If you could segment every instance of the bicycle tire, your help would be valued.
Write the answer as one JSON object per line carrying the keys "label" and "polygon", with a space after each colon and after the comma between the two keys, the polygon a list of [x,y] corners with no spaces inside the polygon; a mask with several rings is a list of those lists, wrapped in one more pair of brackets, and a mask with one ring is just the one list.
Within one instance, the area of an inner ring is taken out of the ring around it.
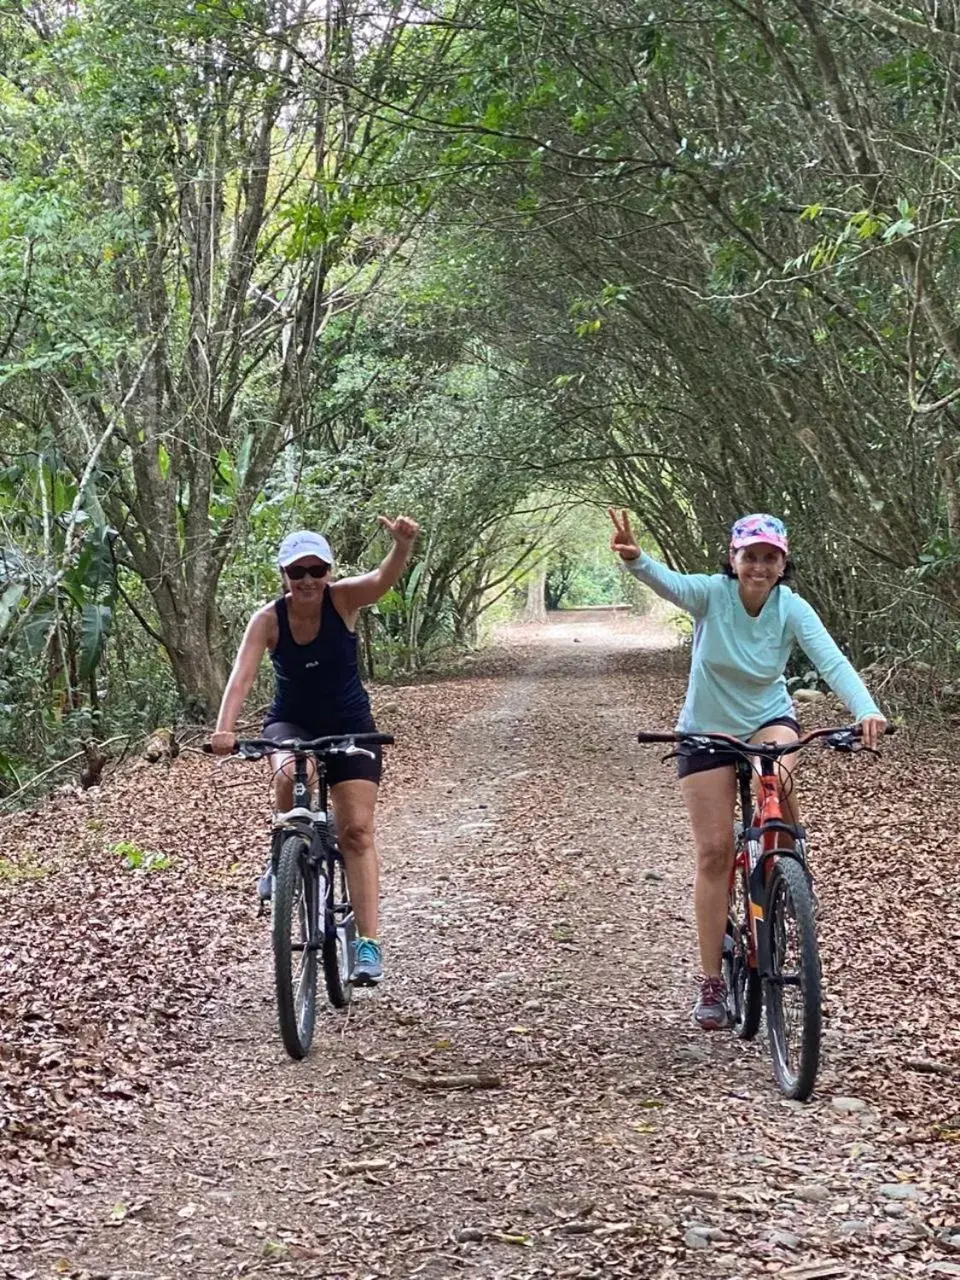
{"label": "bicycle tire", "polygon": [[747,1041],[756,1037],[761,1021],[763,1002],[763,993],[760,975],[755,962],[750,964],[750,923],[748,915],[749,890],[747,874],[742,866],[735,871],[735,879],[730,896],[730,903],[723,957],[723,975],[727,985],[730,1022],[733,1032],[739,1039]]}
{"label": "bicycle tire", "polygon": [[[765,918],[769,944],[769,974],[763,979],[769,1044],[775,1075],[782,1093],[788,1098],[804,1101],[812,1094],[819,1065],[822,1026],[820,960],[811,890],[804,868],[793,856],[774,857],[765,900]],[[781,930],[785,934],[788,903],[795,923],[798,952],[798,969],[788,985],[799,985],[803,1026],[796,1063],[790,1059],[784,1013],[783,956],[779,954]]]}
{"label": "bicycle tire", "polygon": [[356,936],[356,927],[351,908],[344,922],[340,922],[333,916],[333,902],[349,904],[349,898],[344,863],[338,855],[328,860],[328,867],[332,869],[327,878],[324,905],[324,938],[322,948],[322,959],[325,983],[330,1003],[337,1008],[345,1008],[352,1000],[353,986],[349,979]]}
{"label": "bicycle tire", "polygon": [[[273,890],[273,909],[272,932],[278,1020],[282,1042],[288,1055],[295,1060],[304,1059],[312,1042],[316,1013],[317,967],[316,950],[309,947],[310,936],[316,934],[318,876],[303,856],[308,846],[303,837],[292,834],[284,841],[280,852]],[[292,931],[297,932],[300,960],[300,976],[294,974]]]}

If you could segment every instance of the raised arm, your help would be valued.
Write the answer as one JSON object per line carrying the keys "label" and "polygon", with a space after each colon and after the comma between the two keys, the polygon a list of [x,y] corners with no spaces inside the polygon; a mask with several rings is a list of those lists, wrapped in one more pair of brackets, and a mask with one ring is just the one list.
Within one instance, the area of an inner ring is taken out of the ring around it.
{"label": "raised arm", "polygon": [[625,509],[618,514],[612,507],[608,512],[615,527],[611,538],[611,549],[619,555],[627,571],[662,597],[698,618],[706,613],[709,601],[710,575],[700,574],[681,574],[670,569],[640,550]]}
{"label": "raised arm", "polygon": [[229,754],[234,748],[236,740],[234,728],[244,702],[254,683],[261,661],[269,643],[272,605],[268,605],[253,615],[248,624],[238,650],[222,700],[215,730],[211,736],[210,743],[214,754]]}
{"label": "raised arm", "polygon": [[793,600],[794,631],[798,643],[830,688],[844,703],[862,727],[864,745],[876,748],[886,721],[857,672],[830,635],[815,610],[807,601],[795,596]]}
{"label": "raised arm", "polygon": [[378,567],[369,573],[340,580],[332,585],[341,615],[350,623],[361,608],[375,603],[395,585],[401,576],[408,562],[419,531],[418,523],[405,516],[399,516],[394,520],[382,515],[378,518],[379,523],[390,535],[393,545]]}

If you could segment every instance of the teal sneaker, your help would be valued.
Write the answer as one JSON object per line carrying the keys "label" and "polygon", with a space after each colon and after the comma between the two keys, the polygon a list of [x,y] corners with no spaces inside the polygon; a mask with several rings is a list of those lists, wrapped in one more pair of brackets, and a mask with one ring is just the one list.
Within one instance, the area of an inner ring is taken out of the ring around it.
{"label": "teal sneaker", "polygon": [[350,979],[355,986],[364,986],[369,987],[376,986],[380,981],[383,975],[382,964],[382,950],[380,945],[375,939],[360,937],[356,944],[354,964]]}

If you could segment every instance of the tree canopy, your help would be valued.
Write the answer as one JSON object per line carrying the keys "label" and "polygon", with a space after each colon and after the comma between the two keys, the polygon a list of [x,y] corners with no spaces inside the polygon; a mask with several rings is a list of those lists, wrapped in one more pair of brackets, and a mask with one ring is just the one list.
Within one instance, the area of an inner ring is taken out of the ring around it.
{"label": "tree canopy", "polygon": [[5,575],[0,598],[7,773],[81,735],[215,709],[244,616],[277,588],[271,559],[278,537],[298,523],[323,525],[348,570],[377,558],[376,512],[406,508],[425,525],[417,559],[364,633],[369,661],[414,666],[438,646],[472,641],[483,610],[551,563],[555,586],[566,554],[551,511],[613,502],[631,507],[658,553],[684,570],[713,566],[731,520],[748,509],[774,509],[790,524],[803,588],[858,663],[924,660],[947,681],[956,660],[960,570],[958,251],[957,35],[933,0],[893,11],[870,0],[692,0],[637,9],[621,0],[448,4],[434,10],[340,3],[35,3],[0,11],[0,480]]}

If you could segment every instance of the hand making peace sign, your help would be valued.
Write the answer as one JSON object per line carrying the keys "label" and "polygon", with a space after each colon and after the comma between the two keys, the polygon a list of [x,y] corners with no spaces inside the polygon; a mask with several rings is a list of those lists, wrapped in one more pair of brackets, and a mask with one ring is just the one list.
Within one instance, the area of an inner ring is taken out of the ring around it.
{"label": "hand making peace sign", "polygon": [[611,549],[618,554],[625,561],[631,561],[638,558],[640,550],[633,532],[626,509],[621,510],[619,517],[615,508],[609,508],[608,513],[614,525],[614,532],[611,536]]}

